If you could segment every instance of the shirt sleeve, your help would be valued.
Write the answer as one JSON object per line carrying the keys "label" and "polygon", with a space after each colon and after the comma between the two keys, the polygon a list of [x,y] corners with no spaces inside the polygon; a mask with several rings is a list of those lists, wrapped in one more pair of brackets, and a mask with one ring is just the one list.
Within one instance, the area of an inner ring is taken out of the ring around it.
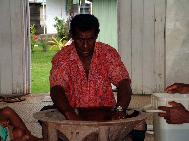
{"label": "shirt sleeve", "polygon": [[115,84],[113,85],[118,86],[118,84],[121,80],[126,79],[128,79],[130,82],[131,80],[129,76],[129,74],[126,68],[121,60],[121,58],[117,51],[114,49],[113,49],[109,52],[111,53],[108,53],[107,57],[109,68],[109,76],[112,84]]}
{"label": "shirt sleeve", "polygon": [[50,78],[49,76],[50,85],[51,89],[53,86],[57,86],[57,85],[61,86],[65,88],[68,81],[68,74],[67,74],[65,65],[59,60],[55,58],[53,58],[52,63],[52,68],[50,72]]}

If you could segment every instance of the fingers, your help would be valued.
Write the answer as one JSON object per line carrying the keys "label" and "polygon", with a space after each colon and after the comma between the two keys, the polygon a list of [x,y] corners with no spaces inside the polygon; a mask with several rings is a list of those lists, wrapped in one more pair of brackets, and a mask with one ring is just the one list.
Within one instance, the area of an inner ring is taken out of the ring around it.
{"label": "fingers", "polygon": [[170,107],[163,106],[159,106],[158,109],[166,112],[161,112],[157,114],[161,117],[162,117],[167,120],[168,118],[169,120],[170,112]]}
{"label": "fingers", "polygon": [[166,122],[169,124],[176,124],[170,120],[171,119],[166,119]]}
{"label": "fingers", "polygon": [[174,102],[176,101],[172,101],[168,103],[170,104],[168,105],[171,105],[173,107],[179,107],[184,108],[184,106],[180,103]]}
{"label": "fingers", "polygon": [[166,112],[170,110],[170,107],[164,106],[159,106],[158,109]]}
{"label": "fingers", "polygon": [[178,103],[174,101],[170,101],[169,103],[168,101],[169,105],[176,107],[176,106],[180,106],[180,103]]}
{"label": "fingers", "polygon": [[169,102],[169,105],[171,105],[171,107],[165,106],[159,106],[158,109],[166,112],[167,113],[171,111],[169,110],[176,109],[185,109],[185,107],[180,103],[174,102],[176,101],[173,101]]}
{"label": "fingers", "polygon": [[178,86],[174,84],[170,86],[168,86],[165,90],[165,92],[170,93],[176,93],[176,92],[178,88]]}
{"label": "fingers", "polygon": [[168,124],[179,124],[183,123],[182,114],[183,116],[186,112],[186,110],[184,106],[180,103],[174,102],[176,101],[172,101],[168,103],[173,107],[161,106],[160,106],[157,108],[165,112],[162,112],[158,113],[159,116],[164,118]]}
{"label": "fingers", "polygon": [[171,85],[167,87],[166,88],[166,89],[170,89],[178,86],[174,84]]}
{"label": "fingers", "polygon": [[171,123],[170,122],[170,112],[165,112],[167,113],[160,112],[162,113],[158,113],[159,117],[163,117],[166,121],[167,122]]}
{"label": "fingers", "polygon": [[165,92],[170,93],[185,93],[183,91],[185,84],[183,83],[175,83],[169,86],[165,89]]}
{"label": "fingers", "polygon": [[163,113],[163,112],[157,114],[161,117],[168,118],[168,117],[167,113]]}

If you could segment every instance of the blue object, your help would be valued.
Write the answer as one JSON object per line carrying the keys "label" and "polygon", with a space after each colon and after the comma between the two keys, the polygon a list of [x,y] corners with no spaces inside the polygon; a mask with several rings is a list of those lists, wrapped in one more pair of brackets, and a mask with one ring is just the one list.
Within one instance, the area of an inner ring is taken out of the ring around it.
{"label": "blue object", "polygon": [[7,141],[8,133],[8,132],[7,128],[4,128],[4,127],[0,125],[0,135],[1,141]]}

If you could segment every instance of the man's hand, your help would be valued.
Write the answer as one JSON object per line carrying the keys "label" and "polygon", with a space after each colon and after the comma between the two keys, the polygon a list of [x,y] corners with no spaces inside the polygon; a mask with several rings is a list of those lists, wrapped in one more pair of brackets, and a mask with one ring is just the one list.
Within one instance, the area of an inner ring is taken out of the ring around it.
{"label": "man's hand", "polygon": [[189,111],[187,111],[183,105],[179,103],[173,101],[168,103],[173,107],[160,106],[157,108],[166,112],[160,112],[159,115],[160,117],[164,117],[164,119],[165,119],[167,123],[172,124],[179,124],[188,123],[189,121],[188,122],[189,118]]}
{"label": "man's hand", "polygon": [[117,99],[117,104],[115,105],[119,105],[123,108],[124,112],[127,108],[129,104],[131,99],[132,91],[130,84],[130,80],[128,79],[124,79],[120,81],[117,88],[118,88]]}
{"label": "man's hand", "polygon": [[74,112],[70,111],[63,113],[66,115],[66,119],[69,120],[81,120],[79,116]]}
{"label": "man's hand", "polygon": [[180,83],[176,83],[172,84],[172,85],[167,87],[165,90],[165,92],[170,93],[181,93],[182,94],[189,93],[189,85],[188,84]]}
{"label": "man's hand", "polygon": [[125,112],[121,111],[123,112],[114,112],[112,116],[112,120],[114,120],[125,119],[126,117],[126,116]]}
{"label": "man's hand", "polygon": [[50,95],[52,100],[54,104],[60,112],[64,115],[67,120],[78,120],[80,119],[76,113],[74,109],[74,108],[71,107],[67,98],[65,94],[64,88],[61,86],[55,86],[51,88],[50,91]]}
{"label": "man's hand", "polygon": [[1,119],[3,120],[0,120],[0,125],[4,127],[8,127],[9,123],[9,120],[5,119]]}

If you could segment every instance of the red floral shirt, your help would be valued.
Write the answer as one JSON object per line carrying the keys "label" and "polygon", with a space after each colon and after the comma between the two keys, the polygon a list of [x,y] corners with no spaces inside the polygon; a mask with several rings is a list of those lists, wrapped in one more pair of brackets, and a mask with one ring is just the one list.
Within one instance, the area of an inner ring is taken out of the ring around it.
{"label": "red floral shirt", "polygon": [[124,65],[121,61],[120,57],[116,50],[109,45],[98,42],[96,42],[92,60],[91,63],[89,73],[87,78],[82,64],[77,53],[73,43],[65,47],[56,54],[52,60],[52,68],[50,74],[50,86],[52,87],[58,85],[64,86],[65,93],[71,106],[75,108],[99,107],[103,106],[104,107],[114,107],[116,103],[112,90],[111,83],[116,86],[121,80],[126,79],[130,79],[128,72]]}

